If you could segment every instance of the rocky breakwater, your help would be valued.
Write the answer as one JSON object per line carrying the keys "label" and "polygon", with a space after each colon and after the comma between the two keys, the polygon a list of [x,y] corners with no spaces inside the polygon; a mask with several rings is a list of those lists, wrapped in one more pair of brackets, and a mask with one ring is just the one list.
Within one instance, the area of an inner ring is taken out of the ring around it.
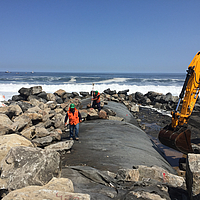
{"label": "rocky breakwater", "polygon": [[[87,188],[91,184],[90,180],[106,186],[102,193],[101,189],[97,186],[92,185],[91,190],[81,189],[74,191],[73,183],[79,182],[80,179],[61,178],[62,167],[61,154],[69,153],[75,143],[62,136],[67,133],[64,126],[64,118],[70,104],[73,102],[80,111],[83,117],[86,121],[100,119],[108,119],[112,121],[119,121],[126,122],[129,116],[120,115],[117,110],[109,108],[109,102],[113,101],[124,104],[131,113],[136,117],[140,109],[139,104],[170,109],[174,106],[177,99],[170,94],[164,95],[152,92],[143,95],[139,92],[134,94],[128,95],[128,90],[117,92],[106,89],[101,95],[101,104],[102,110],[99,114],[95,109],[91,109],[88,102],[85,107],[83,102],[91,99],[89,92],[69,93],[61,89],[52,94],[44,92],[41,86],[35,86],[30,88],[21,88],[18,95],[13,96],[11,100],[3,103],[8,106],[0,108],[0,152],[1,171],[0,182],[1,196],[5,199],[59,199],[63,198],[68,199],[110,199],[114,198],[121,199],[164,199],[170,199],[172,195],[178,196],[183,199],[187,199],[187,195],[185,179],[169,172],[162,168],[139,165],[134,167],[134,169],[122,169],[116,173],[108,172],[107,173],[91,168],[74,167],[73,170],[81,172],[86,177],[90,174],[88,178],[86,182]],[[65,168],[68,177],[75,172],[71,173],[72,168]],[[189,192],[193,191],[192,185],[188,183]],[[153,188],[153,195],[149,188]],[[96,194],[93,198],[94,190]],[[98,179],[99,175],[102,178]],[[188,168],[191,169],[190,164]],[[91,174],[94,174],[93,178]]]}

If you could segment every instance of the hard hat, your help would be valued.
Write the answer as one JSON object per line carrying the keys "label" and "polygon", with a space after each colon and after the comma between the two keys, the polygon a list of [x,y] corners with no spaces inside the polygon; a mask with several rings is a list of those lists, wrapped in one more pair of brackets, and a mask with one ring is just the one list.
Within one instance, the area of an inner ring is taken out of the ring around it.
{"label": "hard hat", "polygon": [[70,106],[70,108],[75,108],[75,105],[72,103]]}
{"label": "hard hat", "polygon": [[98,91],[96,89],[95,94],[98,94]]}

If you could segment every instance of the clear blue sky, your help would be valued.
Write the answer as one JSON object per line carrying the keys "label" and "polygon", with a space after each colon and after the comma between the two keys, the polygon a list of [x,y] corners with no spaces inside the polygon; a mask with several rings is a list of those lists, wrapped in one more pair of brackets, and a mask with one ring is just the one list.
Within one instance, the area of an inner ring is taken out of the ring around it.
{"label": "clear blue sky", "polygon": [[184,73],[194,56],[200,49],[200,0],[95,0],[0,0],[0,71],[11,71],[78,72],[177,72]]}

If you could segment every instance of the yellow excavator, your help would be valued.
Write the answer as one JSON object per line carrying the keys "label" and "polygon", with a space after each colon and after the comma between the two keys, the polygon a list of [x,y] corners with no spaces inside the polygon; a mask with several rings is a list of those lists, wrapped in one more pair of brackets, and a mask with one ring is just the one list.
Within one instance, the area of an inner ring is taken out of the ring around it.
{"label": "yellow excavator", "polygon": [[162,144],[179,151],[185,154],[192,153],[193,153],[193,150],[191,144],[191,131],[187,126],[188,120],[191,115],[198,97],[200,86],[200,50],[195,56],[189,66],[188,65],[187,73],[183,87],[179,96],[179,100],[176,107],[175,111],[171,111],[172,117],[172,122],[168,125],[163,128],[159,133],[158,138]]}

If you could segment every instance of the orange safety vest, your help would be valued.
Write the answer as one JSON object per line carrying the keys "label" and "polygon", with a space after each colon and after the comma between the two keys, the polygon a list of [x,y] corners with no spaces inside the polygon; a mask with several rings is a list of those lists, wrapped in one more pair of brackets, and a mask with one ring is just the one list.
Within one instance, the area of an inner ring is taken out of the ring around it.
{"label": "orange safety vest", "polygon": [[100,101],[100,93],[98,91],[98,94],[94,96],[94,97],[98,96],[98,100],[97,98],[96,103],[99,103]]}
{"label": "orange safety vest", "polygon": [[71,111],[69,107],[69,110],[67,112],[69,120],[69,124],[71,125],[75,125],[79,123],[78,111],[75,107],[74,115]]}

